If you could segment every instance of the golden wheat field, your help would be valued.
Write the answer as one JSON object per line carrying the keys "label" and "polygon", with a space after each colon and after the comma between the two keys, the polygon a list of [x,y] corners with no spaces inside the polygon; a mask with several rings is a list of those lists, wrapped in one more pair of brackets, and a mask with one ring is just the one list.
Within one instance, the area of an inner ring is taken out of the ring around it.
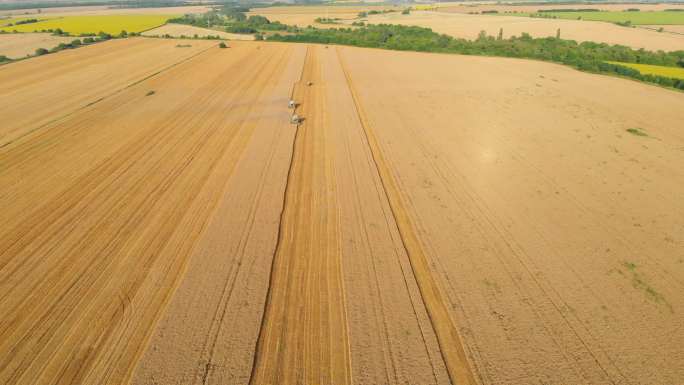
{"label": "golden wheat field", "polygon": [[[135,38],[110,41],[0,66],[0,384],[53,384],[530,384],[679,383],[684,376],[684,295],[684,170],[684,97],[678,92],[623,79],[584,73],[560,65],[526,60],[420,53],[309,44],[233,41],[223,50],[216,41]],[[293,124],[292,113],[303,119]]]}

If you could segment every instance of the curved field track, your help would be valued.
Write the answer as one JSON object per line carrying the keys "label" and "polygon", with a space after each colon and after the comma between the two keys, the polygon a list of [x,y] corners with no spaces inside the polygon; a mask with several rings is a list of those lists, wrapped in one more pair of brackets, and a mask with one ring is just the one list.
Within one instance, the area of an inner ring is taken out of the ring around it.
{"label": "curved field track", "polygon": [[[3,110],[4,145],[0,153],[0,384],[133,384],[137,385],[284,384],[573,384],[638,383],[677,384],[684,376],[684,296],[684,189],[684,99],[681,93],[622,79],[587,74],[553,64],[522,60],[257,42],[231,42],[229,50],[192,40],[192,49],[179,49],[174,41],[135,39],[108,43],[16,63],[0,68],[0,100],[14,105]],[[290,125],[289,99],[297,100],[296,112],[305,120]],[[138,62],[149,57],[151,70]]]}

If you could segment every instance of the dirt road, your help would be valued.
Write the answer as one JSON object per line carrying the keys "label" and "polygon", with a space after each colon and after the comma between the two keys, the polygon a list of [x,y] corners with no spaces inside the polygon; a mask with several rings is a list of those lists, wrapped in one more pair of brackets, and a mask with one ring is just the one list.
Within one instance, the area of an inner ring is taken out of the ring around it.
{"label": "dirt road", "polygon": [[[682,376],[684,256],[682,186],[684,100],[680,93],[627,80],[588,74],[553,64],[521,60],[253,42],[231,42],[231,49],[197,47],[196,54],[168,57],[169,63],[150,77],[134,57],[179,52],[165,39],[122,41],[131,50],[74,50],[73,62],[63,61],[63,72],[91,62],[94,75],[107,59],[120,65],[106,89],[73,82],[85,95],[75,99],[59,90],[46,103],[63,103],[70,113],[55,109],[28,120],[11,108],[14,137],[0,150],[0,383],[17,384],[369,384],[677,383]],[[33,59],[2,68],[0,97],[11,102],[13,95],[39,95],[35,85],[60,76]],[[289,124],[291,96],[305,120],[299,125]]]}

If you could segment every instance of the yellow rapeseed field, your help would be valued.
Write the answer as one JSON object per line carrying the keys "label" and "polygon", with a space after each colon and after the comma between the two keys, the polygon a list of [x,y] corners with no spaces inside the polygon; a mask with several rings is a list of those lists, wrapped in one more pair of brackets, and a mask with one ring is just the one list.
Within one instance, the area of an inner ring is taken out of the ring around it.
{"label": "yellow rapeseed field", "polygon": [[53,29],[60,29],[65,32],[75,35],[103,32],[111,34],[119,34],[123,29],[127,32],[140,32],[157,27],[164,24],[171,18],[175,17],[175,15],[141,15],[103,15],[69,16],[49,19],[34,23],[11,26],[0,28],[5,31],[32,32]]}
{"label": "yellow rapeseed field", "polygon": [[632,68],[638,71],[642,74],[646,75],[647,74],[656,75],[673,78],[680,79],[684,79],[684,68],[642,64],[631,63],[615,62],[608,62],[610,63]]}
{"label": "yellow rapeseed field", "polygon": [[432,11],[437,9],[438,7],[439,6],[431,5],[418,5],[411,7],[416,10],[427,11]]}

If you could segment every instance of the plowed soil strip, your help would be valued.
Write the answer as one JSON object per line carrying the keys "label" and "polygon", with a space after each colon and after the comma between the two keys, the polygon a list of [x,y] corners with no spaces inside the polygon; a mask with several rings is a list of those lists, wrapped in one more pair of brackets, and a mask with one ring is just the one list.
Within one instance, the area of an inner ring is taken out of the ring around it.
{"label": "plowed soil strip", "polygon": [[462,340],[452,320],[446,303],[439,287],[434,279],[418,238],[415,232],[388,167],[384,160],[373,131],[369,124],[362,106],[359,101],[350,76],[345,67],[344,60],[340,55],[341,64],[349,85],[361,123],[363,127],[389,202],[403,242],[410,260],[414,275],[420,289],[422,297],[431,320],[434,329],[452,382],[456,384],[476,384],[464,350]]}

